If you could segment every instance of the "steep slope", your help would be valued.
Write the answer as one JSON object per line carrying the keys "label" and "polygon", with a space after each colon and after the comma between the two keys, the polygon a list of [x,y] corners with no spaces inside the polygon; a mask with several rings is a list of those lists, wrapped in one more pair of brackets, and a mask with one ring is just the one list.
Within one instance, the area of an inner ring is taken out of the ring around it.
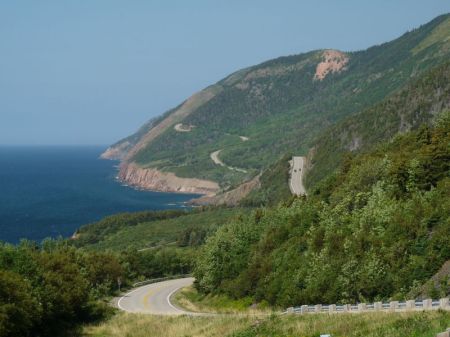
{"label": "steep slope", "polygon": [[[439,17],[427,24],[391,42],[359,52],[345,53],[333,50],[321,50],[293,56],[283,57],[241,70],[198,93],[176,108],[170,111],[131,141],[126,139],[109,149],[109,153],[120,152],[123,160],[119,177],[131,184],[160,190],[167,180],[166,172],[173,173],[178,178],[197,178],[197,186],[189,190],[212,194],[235,187],[242,182],[249,180],[274,163],[288,152],[298,155],[306,154],[315,138],[327,127],[378,102],[430,68],[450,58],[450,15]],[[209,156],[220,149],[220,159],[225,165],[216,165]],[[149,174],[147,170],[162,172],[163,182],[157,180],[159,175]],[[163,190],[177,190],[176,186],[169,186]],[[236,167],[242,170],[230,170],[229,167]],[[134,174],[130,175],[128,170],[133,170]],[[219,185],[210,185],[213,181]]]}
{"label": "steep slope", "polygon": [[[361,153],[343,163],[334,179],[327,180],[322,193],[296,199],[292,204],[256,210],[221,227],[206,242],[197,261],[194,274],[197,280],[197,288],[206,293],[225,293],[234,298],[251,297],[254,302],[267,301],[272,304],[284,306],[312,303],[353,303],[392,298],[397,299],[409,299],[410,293],[432,277],[450,258],[450,247],[447,242],[450,234],[450,111],[440,114],[433,126],[424,125],[417,130],[400,135],[391,142],[382,143],[369,152]],[[439,274],[446,276],[446,266]],[[445,292],[434,296],[447,296]]]}
{"label": "steep slope", "polygon": [[418,79],[414,80],[399,91],[373,107],[347,118],[326,130],[314,146],[310,153],[312,166],[306,177],[307,186],[311,187],[315,185],[322,179],[330,174],[342,161],[346,153],[351,153],[368,150],[380,142],[392,139],[395,135],[415,129],[424,124],[430,124],[443,111],[450,109],[450,62],[446,62],[426,73]]}

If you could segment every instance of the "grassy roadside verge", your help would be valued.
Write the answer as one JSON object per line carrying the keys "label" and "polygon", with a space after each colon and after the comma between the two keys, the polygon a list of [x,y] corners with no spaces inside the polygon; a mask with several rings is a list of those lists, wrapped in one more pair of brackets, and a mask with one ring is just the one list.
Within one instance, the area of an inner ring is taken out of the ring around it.
{"label": "grassy roadside verge", "polygon": [[207,313],[237,313],[241,314],[245,313],[252,314],[267,314],[272,312],[268,306],[260,306],[252,308],[252,299],[248,297],[237,300],[232,299],[224,295],[205,295],[200,293],[192,286],[190,287],[182,288],[172,296],[171,301],[177,306],[188,311]]}
{"label": "grassy roadside verge", "polygon": [[393,313],[347,314],[329,315],[331,314],[269,316],[265,318],[241,315],[237,316],[197,317],[178,316],[174,317],[130,314],[120,313],[109,320],[98,325],[86,327],[83,332],[83,337],[145,337],[149,336],[160,337],[223,337],[288,337],[293,336],[316,337],[320,334],[330,333],[334,337],[406,337],[433,337],[438,333],[444,331],[450,324],[450,312],[437,312]]}

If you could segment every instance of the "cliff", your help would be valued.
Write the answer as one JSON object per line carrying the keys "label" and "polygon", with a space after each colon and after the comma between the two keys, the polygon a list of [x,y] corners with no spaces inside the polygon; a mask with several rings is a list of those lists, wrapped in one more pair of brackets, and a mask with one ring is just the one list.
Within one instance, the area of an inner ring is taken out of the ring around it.
{"label": "cliff", "polygon": [[127,183],[128,185],[150,190],[165,192],[203,194],[209,196],[215,195],[219,190],[219,186],[216,182],[194,178],[185,178],[177,177],[174,173],[168,172],[163,172],[153,168],[142,168],[134,163],[123,163],[120,168],[118,178],[119,180]]}

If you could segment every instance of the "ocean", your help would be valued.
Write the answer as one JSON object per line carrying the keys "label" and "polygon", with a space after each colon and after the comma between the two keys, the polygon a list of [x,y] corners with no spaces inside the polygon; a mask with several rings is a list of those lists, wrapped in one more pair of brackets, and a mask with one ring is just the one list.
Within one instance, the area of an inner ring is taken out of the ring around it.
{"label": "ocean", "polygon": [[197,195],[140,191],[123,185],[115,180],[118,162],[98,159],[105,147],[95,146],[50,146],[46,147],[0,146],[0,241],[16,243],[25,238],[39,242],[46,237],[70,237],[79,226],[99,220],[108,215],[123,212],[147,210],[157,210],[186,207],[184,203]]}

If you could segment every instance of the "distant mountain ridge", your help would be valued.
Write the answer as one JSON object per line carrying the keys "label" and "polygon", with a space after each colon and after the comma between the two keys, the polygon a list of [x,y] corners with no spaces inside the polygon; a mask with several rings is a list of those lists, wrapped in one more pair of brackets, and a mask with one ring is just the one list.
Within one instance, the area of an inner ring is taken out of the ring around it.
{"label": "distant mountain ridge", "polygon": [[[135,134],[113,145],[103,154],[103,158],[122,159],[119,177],[131,185],[159,190],[213,194],[229,190],[244,182],[249,181],[276,162],[287,153],[305,155],[318,141],[325,130],[349,116],[365,110],[378,103],[430,69],[448,60],[450,56],[450,14],[440,16],[428,23],[390,42],[361,51],[347,53],[334,50],[320,50],[298,55],[277,58],[236,72],[194,95],[180,105],[146,124]],[[224,167],[211,161],[210,154],[219,150]],[[182,183],[171,183],[174,176]],[[237,167],[243,170],[233,170],[229,167]]]}

